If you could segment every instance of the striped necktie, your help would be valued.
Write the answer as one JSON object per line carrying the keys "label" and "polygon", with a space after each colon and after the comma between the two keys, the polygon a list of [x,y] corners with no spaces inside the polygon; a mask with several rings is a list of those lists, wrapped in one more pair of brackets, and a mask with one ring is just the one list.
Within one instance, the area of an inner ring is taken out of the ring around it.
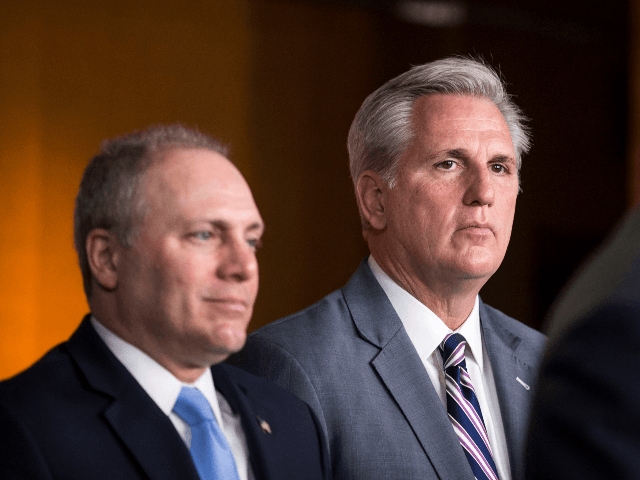
{"label": "striped necktie", "polygon": [[497,470],[492,455],[490,445],[479,404],[466,367],[465,354],[466,341],[461,334],[448,334],[440,345],[444,365],[446,385],[447,409],[449,417],[477,480],[498,480]]}
{"label": "striped necktie", "polygon": [[191,443],[190,452],[197,471],[201,480],[238,480],[238,473],[234,458],[229,445],[222,431],[219,426],[208,402],[202,393],[195,388],[183,387],[174,406],[173,411],[191,426]]}

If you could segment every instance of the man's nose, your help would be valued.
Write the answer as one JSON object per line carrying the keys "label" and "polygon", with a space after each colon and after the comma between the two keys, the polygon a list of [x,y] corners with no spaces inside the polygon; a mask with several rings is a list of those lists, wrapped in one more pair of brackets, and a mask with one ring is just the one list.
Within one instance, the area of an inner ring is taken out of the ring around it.
{"label": "man's nose", "polygon": [[220,278],[228,279],[232,279],[240,282],[249,280],[258,275],[258,264],[254,248],[243,239],[229,239],[223,247],[220,253],[220,262],[218,266],[217,273]]}
{"label": "man's nose", "polygon": [[466,205],[486,205],[491,206],[495,200],[495,188],[492,174],[488,167],[471,168],[468,174],[468,183],[464,198],[463,200]]}

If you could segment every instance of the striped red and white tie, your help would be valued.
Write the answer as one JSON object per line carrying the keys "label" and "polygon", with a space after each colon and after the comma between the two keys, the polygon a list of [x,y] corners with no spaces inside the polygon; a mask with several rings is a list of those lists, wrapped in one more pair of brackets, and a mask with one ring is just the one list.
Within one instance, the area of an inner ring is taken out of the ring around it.
{"label": "striped red and white tie", "polygon": [[448,334],[440,345],[444,366],[446,385],[447,407],[449,417],[477,480],[499,480],[484,422],[478,401],[466,367],[465,354],[466,341],[461,334]]}

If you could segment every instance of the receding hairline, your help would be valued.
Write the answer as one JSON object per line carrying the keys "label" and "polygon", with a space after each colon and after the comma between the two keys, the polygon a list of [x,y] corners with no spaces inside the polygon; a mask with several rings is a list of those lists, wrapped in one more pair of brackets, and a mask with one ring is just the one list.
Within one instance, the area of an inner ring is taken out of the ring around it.
{"label": "receding hairline", "polygon": [[161,170],[172,153],[187,153],[191,152],[210,153],[211,155],[210,161],[219,162],[219,165],[223,165],[235,174],[236,178],[252,193],[250,188],[246,179],[235,163],[229,159],[226,155],[215,149],[209,148],[205,146],[188,146],[167,144],[151,149],[146,152],[142,159],[143,164],[140,174],[140,180],[137,191],[137,194],[141,199],[146,192],[147,176],[150,170],[157,168]]}
{"label": "receding hairline", "polygon": [[[514,153],[517,157],[516,147],[508,124],[503,114],[492,99],[483,95],[459,93],[429,93],[416,98],[412,104],[409,120],[409,129],[411,137],[415,136],[417,124],[416,120],[417,116],[416,109],[422,104],[426,102],[442,99],[448,97],[462,100],[467,99],[474,100],[483,103],[489,107],[494,118],[480,116],[468,118],[469,121],[480,120],[485,124],[495,124],[495,130],[505,133],[508,137],[514,150]],[[475,108],[470,106],[468,109],[461,108],[451,109],[447,111],[437,110],[443,106],[438,104],[424,106],[427,110],[423,113],[428,115],[440,113],[442,118],[455,118],[457,111],[471,110]],[[422,123],[428,126],[432,124],[435,118],[431,117],[428,121]],[[474,130],[470,129],[462,128],[462,130]],[[420,118],[425,119],[424,115]]]}
{"label": "receding hairline", "polygon": [[168,143],[148,148],[142,159],[143,161],[148,162],[146,168],[159,162],[161,163],[166,157],[170,153],[178,151],[198,151],[209,152],[217,156],[222,158],[232,165],[238,170],[234,162],[229,159],[225,148],[222,152],[214,148],[203,146],[193,146],[182,144],[176,144]]}

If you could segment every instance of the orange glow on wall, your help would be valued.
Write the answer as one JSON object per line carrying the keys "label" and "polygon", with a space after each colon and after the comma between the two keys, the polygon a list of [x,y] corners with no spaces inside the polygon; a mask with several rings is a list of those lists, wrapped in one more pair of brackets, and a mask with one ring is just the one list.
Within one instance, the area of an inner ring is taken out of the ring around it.
{"label": "orange glow on wall", "polygon": [[0,271],[0,380],[25,369],[54,345],[68,338],[88,310],[72,241],[73,200],[85,165],[98,148],[101,140],[155,123],[180,122],[218,136],[232,146],[232,157],[244,172],[248,174],[248,140],[246,131],[249,75],[249,27],[247,2],[233,0],[180,3],[167,0],[99,3],[34,1],[2,3],[0,9]]}

